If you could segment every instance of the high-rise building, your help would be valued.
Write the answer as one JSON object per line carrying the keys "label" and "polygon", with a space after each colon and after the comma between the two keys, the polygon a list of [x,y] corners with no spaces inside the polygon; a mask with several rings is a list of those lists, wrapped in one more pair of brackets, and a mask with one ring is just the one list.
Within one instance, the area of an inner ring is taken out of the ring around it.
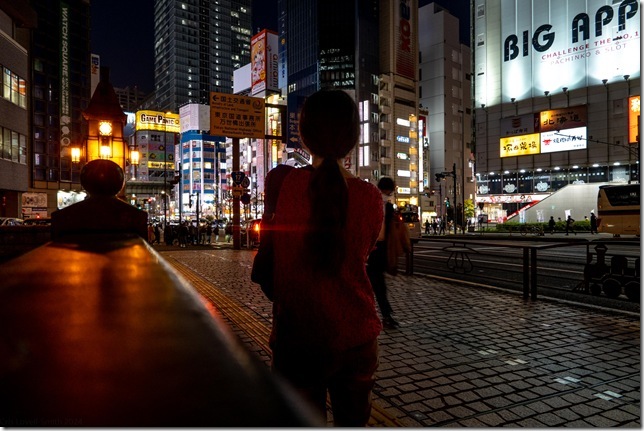
{"label": "high-rise building", "polygon": [[[28,94],[29,74],[28,54],[31,30],[36,26],[36,14],[27,3],[1,0],[0,5],[0,84],[2,90],[0,94],[0,217],[21,217],[21,200],[28,187],[29,181],[27,143],[30,135],[29,128]],[[29,201],[28,205],[30,209],[34,206],[43,202]]]}
{"label": "high-rise building", "polygon": [[[422,156],[426,167],[423,187],[431,198],[421,200],[428,205],[421,205],[422,218],[444,217],[449,214],[450,219],[454,216],[446,206],[446,200],[452,201],[450,208],[462,207],[467,199],[473,203],[475,191],[473,176],[474,151],[472,143],[471,120],[472,116],[471,87],[471,49],[459,41],[459,19],[434,2],[419,9],[419,30],[421,34],[419,45],[420,68],[419,89],[419,99],[423,109],[427,110],[426,146],[423,146]],[[456,177],[439,175],[444,172],[453,172],[454,168]],[[462,215],[462,211],[457,217],[458,221]]]}
{"label": "high-rise building", "polygon": [[[305,97],[320,89],[330,87],[343,89],[353,96],[359,108],[361,121],[361,133],[358,145],[345,161],[345,168],[364,179],[376,184],[381,176],[392,176],[397,183],[396,197],[399,204],[417,204],[418,189],[417,164],[417,137],[410,137],[417,114],[416,78],[417,72],[417,4],[416,0],[389,1],[379,0],[361,1],[279,0],[278,25],[280,41],[280,65],[278,70],[280,82],[286,92],[289,118],[287,142],[294,150],[290,154],[302,163],[309,162],[306,152],[302,150],[297,133],[297,116]],[[397,134],[406,136],[403,143],[394,144]],[[397,117],[404,118],[405,125],[396,126]],[[396,152],[407,155],[396,159]]]}
{"label": "high-rise building", "polygon": [[382,176],[388,176],[394,179],[396,187],[394,192],[396,204],[413,213],[418,213],[419,195],[422,190],[422,155],[419,151],[418,54],[418,2],[414,0],[380,0],[379,55],[380,72],[379,70],[377,100],[379,108],[379,153],[371,153],[371,166],[379,166],[378,170],[372,169],[372,180]]}
{"label": "high-rise building", "polygon": [[71,147],[82,147],[85,134],[81,112],[88,106],[90,98],[90,0],[54,0],[30,2],[38,17],[37,28],[33,29],[31,47],[31,101],[33,130],[30,156],[31,178],[29,192],[46,207],[48,213],[72,203],[79,198],[75,192],[80,191],[80,164],[72,161]]}
{"label": "high-rise building", "polygon": [[143,102],[149,95],[144,94],[137,86],[132,87],[128,86],[124,88],[114,88],[119,101],[119,103],[123,110],[127,112],[133,112],[138,110]]}
{"label": "high-rise building", "polygon": [[250,62],[251,16],[251,0],[155,0],[154,40],[156,110],[178,112],[180,107],[188,103],[196,103],[209,104],[210,91],[232,93],[233,85],[233,71]]}

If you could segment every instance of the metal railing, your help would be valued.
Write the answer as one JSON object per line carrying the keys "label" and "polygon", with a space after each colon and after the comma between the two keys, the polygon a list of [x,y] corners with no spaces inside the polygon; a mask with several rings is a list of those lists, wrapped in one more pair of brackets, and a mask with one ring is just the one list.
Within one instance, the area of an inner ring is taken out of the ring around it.
{"label": "metal railing", "polygon": [[[218,315],[216,308],[206,305],[191,286],[140,237],[147,219],[113,196],[91,194],[89,199],[52,214],[52,241],[0,265],[0,327],[1,347],[0,374],[5,397],[0,406],[0,426],[144,426],[148,427],[231,426],[253,427],[324,426],[326,422],[315,415],[290,388],[247,351]],[[105,213],[86,212],[100,208]]]}

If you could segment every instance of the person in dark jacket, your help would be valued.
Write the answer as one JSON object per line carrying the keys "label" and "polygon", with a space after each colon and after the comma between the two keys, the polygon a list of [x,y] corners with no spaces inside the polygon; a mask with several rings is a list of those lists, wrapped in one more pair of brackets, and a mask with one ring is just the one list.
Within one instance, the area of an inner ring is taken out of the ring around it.
{"label": "person in dark jacket", "polygon": [[381,192],[384,204],[384,215],[383,224],[376,245],[376,249],[370,253],[367,263],[367,271],[383,320],[383,326],[390,328],[395,328],[399,326],[398,322],[392,317],[393,310],[387,298],[387,288],[385,280],[385,273],[387,266],[387,246],[388,230],[394,214],[394,208],[390,200],[395,187],[393,179],[386,177],[382,177],[377,184]]}

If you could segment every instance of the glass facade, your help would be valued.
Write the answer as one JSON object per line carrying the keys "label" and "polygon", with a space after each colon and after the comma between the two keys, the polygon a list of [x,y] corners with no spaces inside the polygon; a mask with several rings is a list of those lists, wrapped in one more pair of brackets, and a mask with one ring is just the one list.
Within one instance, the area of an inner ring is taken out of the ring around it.
{"label": "glass facade", "polygon": [[199,103],[208,104],[211,91],[232,93],[233,85],[233,71],[250,62],[251,18],[251,0],[226,1],[222,0],[157,0],[155,4],[155,81],[157,109],[176,111],[182,106],[188,103]]}
{"label": "glass facade", "polygon": [[[64,2],[60,1],[32,2],[32,7],[36,10],[38,17],[38,27],[33,31],[31,48],[33,128],[32,145],[32,187],[39,189],[69,188],[69,183],[80,184],[80,165],[71,162],[70,146],[74,145],[81,146],[84,134],[82,123],[82,111],[88,106],[90,97],[90,83],[89,2],[77,0]],[[58,41],[52,44],[52,38]]]}

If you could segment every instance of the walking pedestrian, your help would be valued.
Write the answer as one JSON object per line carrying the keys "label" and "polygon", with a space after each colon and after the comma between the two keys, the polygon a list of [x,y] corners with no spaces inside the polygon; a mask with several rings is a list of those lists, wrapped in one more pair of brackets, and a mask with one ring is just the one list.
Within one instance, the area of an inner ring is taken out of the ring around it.
{"label": "walking pedestrian", "polygon": [[424,222],[425,233],[426,235],[430,235],[430,229],[431,225],[430,224],[429,219],[426,219],[425,224]]}
{"label": "walking pedestrian", "polygon": [[206,236],[207,244],[211,244],[212,242],[212,236],[213,232],[212,225],[211,223],[208,223],[206,229]]}
{"label": "walking pedestrian", "polygon": [[374,296],[366,271],[365,263],[377,240],[383,217],[381,194],[375,186],[354,176],[344,168],[342,161],[358,142],[360,122],[356,104],[346,92],[339,90],[322,90],[308,97],[303,106],[300,118],[300,135],[304,145],[312,156],[312,169],[295,169],[281,165],[269,172],[266,181],[266,201],[272,200],[268,195],[284,169],[291,169],[283,178],[273,219],[276,233],[273,240],[274,260],[273,324],[270,339],[273,370],[280,373],[326,417],[326,400],[329,393],[335,427],[365,427],[370,416],[372,391],[378,362],[378,336],[382,328],[376,309]]}
{"label": "walking pedestrian", "polygon": [[397,328],[400,324],[391,316],[393,310],[388,300],[386,283],[385,278],[385,272],[387,268],[388,257],[387,252],[387,242],[394,212],[393,204],[391,201],[391,196],[395,188],[393,179],[386,177],[382,177],[378,183],[378,187],[382,195],[382,199],[384,203],[384,216],[375,249],[370,254],[367,263],[367,273],[377,301],[383,319],[383,325],[388,328]]}
{"label": "walking pedestrian", "polygon": [[188,240],[189,231],[186,220],[185,222],[184,220],[179,228],[179,237],[180,247],[185,248],[187,244]]}
{"label": "walking pedestrian", "polygon": [[590,219],[590,232],[591,234],[595,234],[598,233],[597,226],[597,218],[595,214],[591,210]]}
{"label": "walking pedestrian", "polygon": [[548,222],[548,226],[551,234],[554,234],[556,223],[553,216],[550,216],[550,218]]}
{"label": "walking pedestrian", "polygon": [[154,226],[154,231],[155,241],[157,244],[161,244],[161,233],[159,225],[159,223],[156,223]]}
{"label": "walking pedestrian", "polygon": [[154,244],[155,236],[153,224],[149,223],[147,228],[148,234],[148,243],[150,244]]}
{"label": "walking pedestrian", "polygon": [[569,215],[567,218],[565,228],[566,236],[568,236],[569,232],[569,231],[575,234],[576,236],[576,231],[575,233],[573,225],[575,221],[570,215]]}

